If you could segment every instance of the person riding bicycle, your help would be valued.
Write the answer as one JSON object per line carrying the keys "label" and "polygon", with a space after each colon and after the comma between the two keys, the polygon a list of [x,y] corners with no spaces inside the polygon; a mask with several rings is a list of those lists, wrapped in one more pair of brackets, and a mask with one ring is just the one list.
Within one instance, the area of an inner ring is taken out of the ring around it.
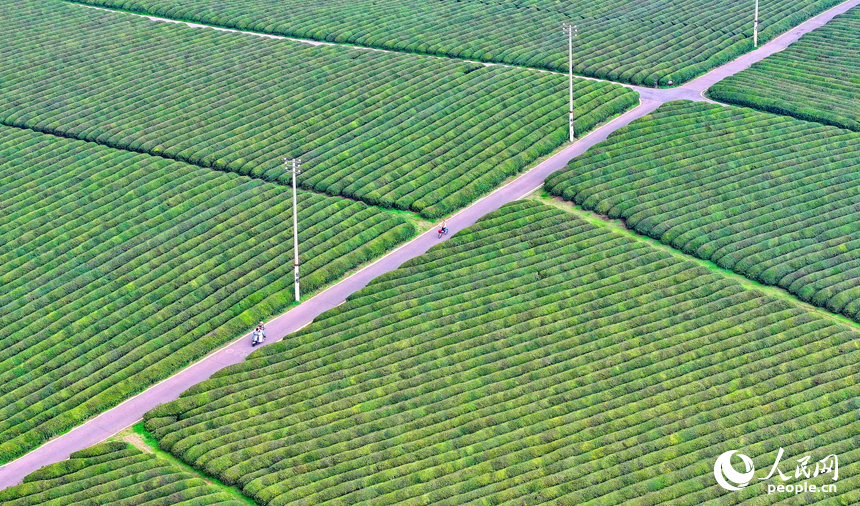
{"label": "person riding bicycle", "polygon": [[444,234],[448,233],[448,229],[447,225],[446,220],[443,219],[438,230],[439,234]]}

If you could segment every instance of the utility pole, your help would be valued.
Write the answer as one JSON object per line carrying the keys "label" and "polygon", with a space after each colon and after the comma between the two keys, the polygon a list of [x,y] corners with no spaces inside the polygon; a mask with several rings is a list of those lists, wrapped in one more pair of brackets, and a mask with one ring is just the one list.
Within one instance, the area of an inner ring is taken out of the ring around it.
{"label": "utility pole", "polygon": [[301,159],[295,159],[289,160],[284,157],[285,170],[292,174],[293,202],[293,214],[294,248],[294,269],[295,298],[296,302],[300,302],[300,287],[299,264],[298,235],[297,212],[297,195],[296,176],[302,172],[299,169],[301,165]]}
{"label": "utility pole", "polygon": [[569,41],[569,138],[570,142],[573,142],[575,138],[574,117],[573,92],[572,58],[572,39],[577,36],[577,26],[564,23],[562,24],[563,34],[568,37]]}
{"label": "utility pole", "polygon": [[754,27],[754,31],[753,35],[754,37],[754,48],[757,47],[757,33],[758,27],[759,5],[759,0],[755,0],[755,4]]}

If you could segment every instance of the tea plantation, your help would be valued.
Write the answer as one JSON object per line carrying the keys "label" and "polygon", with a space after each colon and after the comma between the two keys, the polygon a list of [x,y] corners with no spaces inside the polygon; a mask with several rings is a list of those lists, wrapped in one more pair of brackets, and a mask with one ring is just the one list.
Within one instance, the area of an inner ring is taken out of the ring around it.
{"label": "tea plantation", "polygon": [[611,137],[546,180],[547,190],[599,213],[626,220],[627,226],[679,249],[766,284],[783,287],[801,299],[860,321],[860,288],[856,281],[860,273],[860,133],[741,108],[683,102],[674,102],[614,133]]}
{"label": "tea plantation", "polygon": [[[330,0],[311,2],[299,0],[76,0],[85,3],[253,31],[442,56],[567,71],[567,42],[561,35],[561,23],[578,24],[579,30],[574,46],[575,74],[650,86],[684,81],[722,64],[753,48],[752,35],[753,3],[730,0],[632,1],[589,0],[573,2],[546,0],[504,1],[446,0],[433,2],[361,0],[347,3]],[[761,2],[759,41],[766,41],[841,1],[837,0],[778,0]]]}
{"label": "tea plantation", "polygon": [[[264,505],[332,504],[400,505],[525,504],[704,504],[727,493],[713,482],[715,456],[730,449],[742,450],[762,470],[781,446],[789,459],[808,454],[839,454],[839,487],[848,503],[860,500],[856,419],[858,405],[855,381],[859,332],[827,315],[744,287],[721,274],[639,240],[591,224],[570,213],[531,200],[506,205],[437,247],[379,278],[303,330],[252,354],[246,362],[227,368],[144,417],[164,449],[212,475],[243,488],[243,492]],[[775,502],[758,483],[732,496],[733,501],[755,496],[761,505]],[[829,484],[830,473],[810,481]]]}
{"label": "tea plantation", "polygon": [[[233,174],[217,172],[169,160],[7,127],[0,127],[0,275],[0,454],[0,463],[11,459],[168,376],[264,318],[290,305],[293,297],[292,192],[288,187]],[[414,227],[398,217],[358,202],[301,192],[299,210],[303,287],[306,292],[328,283],[364,261],[377,257],[414,234]]]}
{"label": "tea plantation", "polygon": [[246,506],[245,502],[239,500],[174,465],[153,455],[147,455],[125,443],[104,443],[75,453],[71,459],[42,468],[27,477],[23,484],[0,491],[0,502],[5,506],[38,506],[45,505],[58,506],[101,505],[124,506],[138,505],[155,506],[181,505],[186,506],[199,505]]}
{"label": "tea plantation", "polygon": [[[92,141],[114,147],[153,154],[271,180],[283,180],[282,157],[302,157],[308,169],[300,184],[306,189],[363,200],[368,203],[417,211],[428,217],[443,216],[473,200],[542,155],[567,142],[567,89],[566,77],[532,71],[347,48],[315,47],[300,43],[170,25],[54,1],[14,0],[0,12],[0,23],[8,29],[0,59],[0,119],[1,123]],[[580,80],[576,84],[577,130],[582,132],[637,103],[637,93],[609,83]]]}
{"label": "tea plantation", "polygon": [[836,17],[824,26],[806,35],[787,49],[755,64],[749,69],[728,78],[714,85],[708,92],[709,96],[720,101],[752,107],[763,110],[860,131],[860,22],[860,8],[853,8],[845,14]]}

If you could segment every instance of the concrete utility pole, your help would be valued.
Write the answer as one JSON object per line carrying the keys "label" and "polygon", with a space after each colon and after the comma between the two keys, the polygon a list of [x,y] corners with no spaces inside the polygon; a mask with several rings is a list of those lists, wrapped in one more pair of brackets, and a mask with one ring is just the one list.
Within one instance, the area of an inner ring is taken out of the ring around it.
{"label": "concrete utility pole", "polygon": [[754,27],[754,34],[753,32],[754,40],[754,47],[757,47],[757,33],[758,27],[759,5],[759,0],[756,0],[755,3]]}
{"label": "concrete utility pole", "polygon": [[299,263],[298,234],[297,213],[297,197],[296,176],[302,172],[299,169],[301,165],[301,159],[295,159],[289,160],[284,157],[285,170],[292,174],[293,200],[293,214],[294,248],[294,264],[295,298],[296,302],[300,302],[300,286]]}
{"label": "concrete utility pole", "polygon": [[577,36],[577,26],[564,23],[562,24],[563,34],[568,37],[569,41],[569,138],[570,142],[573,142],[575,138],[574,117],[573,92],[572,58],[572,39]]}

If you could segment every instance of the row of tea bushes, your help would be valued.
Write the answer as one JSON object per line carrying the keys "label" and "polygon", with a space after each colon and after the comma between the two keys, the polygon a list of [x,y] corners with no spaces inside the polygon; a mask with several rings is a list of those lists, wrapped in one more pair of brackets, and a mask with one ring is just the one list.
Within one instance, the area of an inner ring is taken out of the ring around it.
{"label": "row of tea bushes", "polygon": [[[296,0],[76,0],[84,3],[246,30],[401,51],[567,71],[567,42],[562,36],[561,23],[577,24],[579,28],[574,47],[575,74],[649,86],[687,81],[752,49],[753,4],[728,0],[698,0],[631,2],[592,0],[572,3],[543,0],[486,2],[472,1],[441,2],[360,0],[347,4],[329,1],[311,2]],[[759,41],[764,42],[836,4],[840,0],[776,0],[761,3]]]}
{"label": "row of tea bushes", "polygon": [[860,273],[860,206],[860,133],[741,108],[673,101],[620,131],[545,180],[549,192],[610,217],[624,219],[629,227],[679,249],[766,284],[780,286],[802,299],[860,321],[860,288],[855,281]]}
{"label": "row of tea bushes", "polygon": [[114,442],[100,444],[72,454],[70,459],[44,467],[26,477],[23,484],[0,491],[0,502],[5,506],[62,506],[97,505],[128,506],[135,505],[158,506],[178,505],[187,506],[211,505],[232,506],[245,506],[246,503],[215,487],[198,477],[165,460],[150,454],[145,454],[125,443]]}
{"label": "row of tea bushes", "polygon": [[[252,354],[244,363],[229,367],[144,416],[162,447],[190,464],[242,488],[244,493],[265,505],[403,504],[698,504],[726,493],[713,482],[714,458],[731,448],[751,456],[760,471],[781,445],[789,458],[798,458],[813,445],[815,455],[839,454],[840,463],[857,461],[855,365],[860,356],[855,328],[799,306],[746,288],[716,272],[640,241],[590,224],[562,210],[531,201],[508,204],[442,244],[376,280],[305,329]],[[840,491],[857,501],[857,465],[839,467]]]}
{"label": "row of tea bushes", "polygon": [[746,70],[720,81],[708,90],[708,95],[716,100],[751,107],[770,112],[789,115],[804,120],[814,121],[860,131],[860,22],[860,7],[856,7],[844,14],[836,17],[825,25],[804,36],[790,47],[755,64]]}
{"label": "row of tea bushes", "polygon": [[[283,157],[302,158],[307,172],[299,180],[303,188],[364,201],[371,204],[419,212],[428,217],[443,216],[473,201],[541,156],[567,142],[567,79],[563,76],[527,70],[349,48],[321,46],[153,22],[139,17],[105,12],[61,2],[15,0],[0,12],[0,23],[8,28],[0,61],[0,119],[2,123],[95,142],[117,148],[154,154],[203,166],[281,182],[289,177],[283,169]],[[638,103],[638,93],[604,82],[578,80],[575,84],[576,130],[583,132]]]}
{"label": "row of tea bushes", "polygon": [[[164,159],[7,127],[0,127],[0,282],[0,451],[0,462],[14,458],[151,385],[293,302],[292,189],[231,173],[218,172]],[[329,283],[357,265],[377,257],[414,234],[414,227],[400,218],[358,202],[301,192],[299,199],[300,246],[305,293]]]}

